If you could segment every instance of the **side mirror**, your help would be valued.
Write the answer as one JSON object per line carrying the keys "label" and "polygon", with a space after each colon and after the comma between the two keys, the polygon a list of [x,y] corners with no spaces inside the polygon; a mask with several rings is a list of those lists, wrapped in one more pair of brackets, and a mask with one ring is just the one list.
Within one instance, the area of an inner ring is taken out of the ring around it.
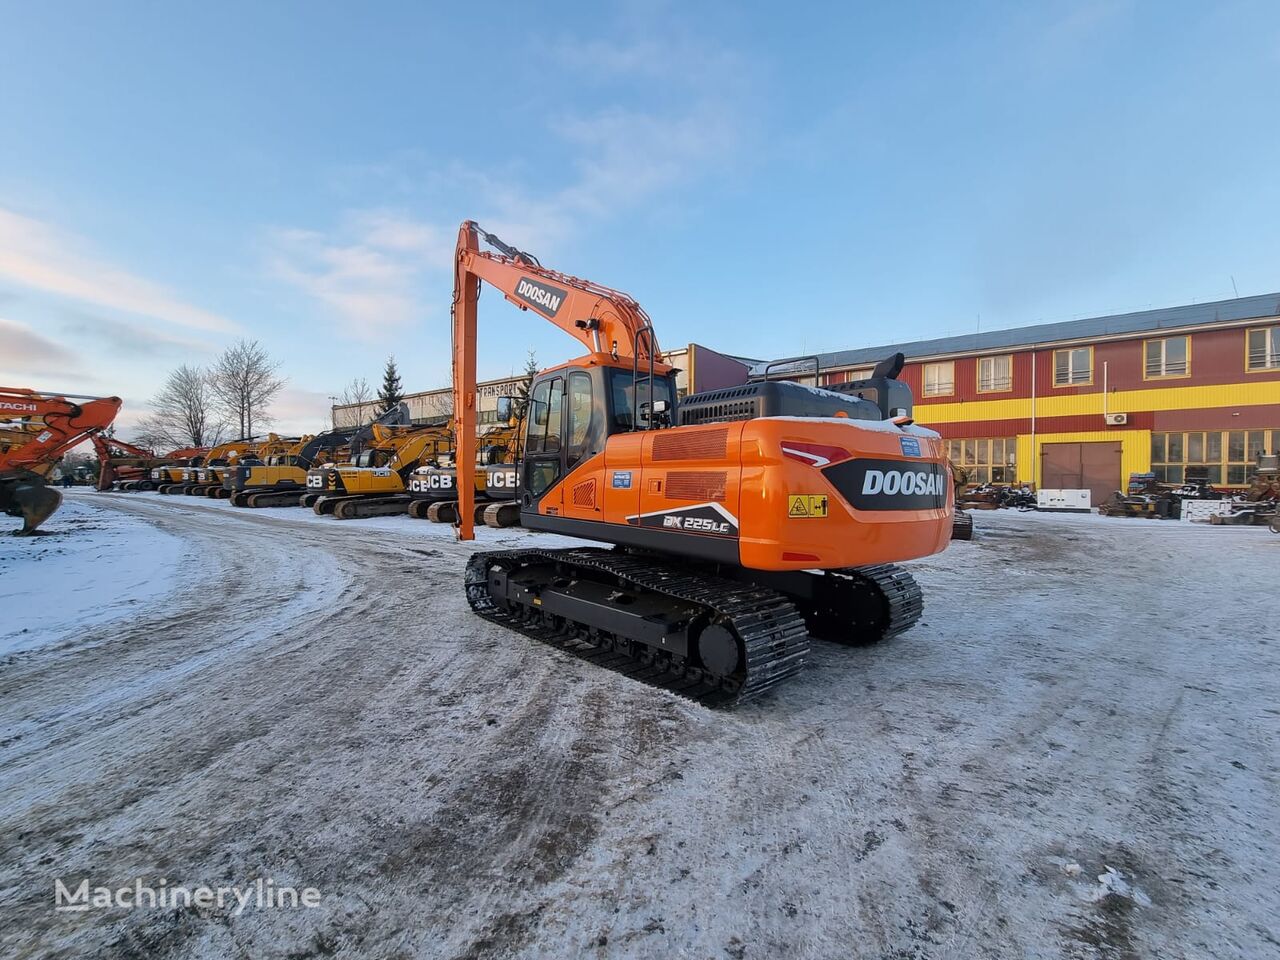
{"label": "side mirror", "polygon": [[515,403],[514,398],[507,396],[498,396],[496,403],[496,419],[500,422],[509,424],[515,417]]}

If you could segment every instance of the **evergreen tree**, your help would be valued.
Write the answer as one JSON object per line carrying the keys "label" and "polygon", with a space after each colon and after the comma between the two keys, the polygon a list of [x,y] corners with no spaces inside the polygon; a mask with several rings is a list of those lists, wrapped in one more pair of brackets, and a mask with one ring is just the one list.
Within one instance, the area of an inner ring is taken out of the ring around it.
{"label": "evergreen tree", "polygon": [[379,414],[385,413],[395,408],[403,399],[403,389],[393,354],[388,359],[384,369],[384,377],[378,393],[379,407]]}
{"label": "evergreen tree", "polygon": [[513,404],[513,414],[516,419],[520,419],[524,417],[527,407],[534,379],[539,370],[534,351],[529,349],[523,378],[517,387],[517,391]]}

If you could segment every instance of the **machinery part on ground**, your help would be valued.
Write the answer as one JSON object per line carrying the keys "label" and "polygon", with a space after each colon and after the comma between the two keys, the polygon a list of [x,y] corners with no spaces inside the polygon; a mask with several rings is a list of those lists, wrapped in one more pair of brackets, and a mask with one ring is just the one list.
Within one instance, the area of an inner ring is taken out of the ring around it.
{"label": "machinery part on ground", "polygon": [[[481,283],[495,287],[513,304],[554,324],[586,346],[587,356],[541,371],[531,384],[516,494],[522,526],[612,544],[619,550],[524,551],[476,555],[467,571],[467,594],[477,613],[589,656],[621,659],[629,673],[640,669],[726,703],[753,696],[801,668],[810,632],[845,640],[895,635],[918,621],[923,603],[918,586],[894,563],[940,552],[951,540],[954,493],[939,435],[913,425],[911,389],[898,379],[904,360],[900,353],[884,359],[866,379],[823,389],[768,379],[678,399],[674,369],[663,360],[650,319],[635,300],[619,291],[542,267],[537,260],[466,221],[458,229],[453,306],[455,462],[470,465],[475,458],[477,312]],[[471,484],[459,483],[455,519],[460,540],[473,539],[477,499]],[[480,250],[481,238],[499,253]]]}
{"label": "machinery part on ground", "polygon": [[972,514],[957,507],[954,512],[951,539],[959,541],[971,541],[973,537],[973,530],[974,526]]}
{"label": "machinery part on ground", "polygon": [[42,475],[29,471],[14,471],[0,477],[0,511],[9,516],[23,519],[24,523],[20,533],[24,535],[31,534],[58,509],[62,502],[62,494],[48,484]]}
{"label": "machinery part on ground", "polygon": [[49,489],[46,480],[58,459],[82,442],[107,430],[120,410],[122,401],[117,397],[91,397],[57,394],[24,388],[0,387],[0,512],[23,519],[22,534],[32,534],[61,504],[61,495]]}

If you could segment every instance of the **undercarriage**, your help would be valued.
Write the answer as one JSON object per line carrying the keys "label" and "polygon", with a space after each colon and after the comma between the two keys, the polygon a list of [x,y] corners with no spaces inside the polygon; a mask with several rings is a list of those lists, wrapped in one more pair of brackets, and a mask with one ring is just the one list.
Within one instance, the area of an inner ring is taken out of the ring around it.
{"label": "undercarriage", "polygon": [[467,564],[466,589],[470,605],[478,615],[599,664],[714,707],[749,701],[801,670],[813,637],[849,644],[870,644],[908,630],[922,615],[923,601],[919,587],[907,572],[893,565],[821,572],[771,572],[698,564],[666,556],[601,548],[524,550],[476,553]]}

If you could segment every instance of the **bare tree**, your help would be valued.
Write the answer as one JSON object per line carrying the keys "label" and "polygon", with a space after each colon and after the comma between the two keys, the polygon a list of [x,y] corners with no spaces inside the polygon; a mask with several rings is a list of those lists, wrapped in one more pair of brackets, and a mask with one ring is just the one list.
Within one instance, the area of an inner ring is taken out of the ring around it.
{"label": "bare tree", "polygon": [[287,381],[276,373],[280,363],[271,359],[259,342],[242,340],[227,348],[218,358],[209,373],[209,383],[219,406],[232,426],[239,428],[239,438],[251,437],[256,426],[265,426],[274,421],[268,412],[268,407]]}
{"label": "bare tree", "polygon": [[159,392],[150,402],[151,412],[139,422],[134,439],[140,444],[158,450],[192,446],[205,446],[217,443],[224,429],[215,412],[216,405],[209,379],[200,368],[184,364],[170,372]]}
{"label": "bare tree", "polygon": [[344,387],[339,399],[342,405],[358,405],[362,407],[373,398],[373,391],[365,378],[354,378]]}

